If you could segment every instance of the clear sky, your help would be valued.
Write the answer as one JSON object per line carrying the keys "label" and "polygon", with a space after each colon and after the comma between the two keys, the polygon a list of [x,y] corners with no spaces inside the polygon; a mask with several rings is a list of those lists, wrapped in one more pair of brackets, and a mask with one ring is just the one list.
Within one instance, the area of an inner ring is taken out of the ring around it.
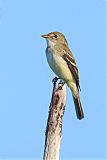
{"label": "clear sky", "polygon": [[106,138],[105,131],[106,127],[105,126],[105,2],[102,0],[38,0],[0,0],[0,158],[16,159],[20,158],[25,159],[42,159],[45,139],[45,132],[48,115],[48,109],[51,97],[52,87],[52,80],[55,76],[47,64],[45,53],[46,43],[44,39],[42,39],[40,35],[54,31],[59,31],[66,35],[70,48],[73,53],[79,68],[81,89],[81,99],[84,110],[85,116],[84,120],[78,121],[76,117],[71,93],[67,87],[67,96],[66,109],[64,117],[62,141],[61,148],[60,157],[65,160],[70,159],[105,159],[105,142]]}

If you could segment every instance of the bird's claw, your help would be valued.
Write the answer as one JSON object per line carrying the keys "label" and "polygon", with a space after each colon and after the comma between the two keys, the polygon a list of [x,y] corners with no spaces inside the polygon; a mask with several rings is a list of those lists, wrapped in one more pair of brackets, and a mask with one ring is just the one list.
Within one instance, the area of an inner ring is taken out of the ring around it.
{"label": "bird's claw", "polygon": [[51,81],[54,83],[56,83],[58,79],[61,79],[57,77],[56,77]]}
{"label": "bird's claw", "polygon": [[61,79],[59,83],[60,84],[62,84],[62,86],[66,83]]}

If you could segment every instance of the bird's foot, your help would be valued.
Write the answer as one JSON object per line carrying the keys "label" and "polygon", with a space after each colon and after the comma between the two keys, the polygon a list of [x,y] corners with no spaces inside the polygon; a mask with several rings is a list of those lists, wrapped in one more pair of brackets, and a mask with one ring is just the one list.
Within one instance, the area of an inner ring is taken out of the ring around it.
{"label": "bird's foot", "polygon": [[58,90],[62,90],[63,86],[64,86],[65,82],[61,79],[58,85]]}
{"label": "bird's foot", "polygon": [[55,83],[61,78],[56,77],[51,81],[54,83]]}
{"label": "bird's foot", "polygon": [[60,84],[61,84],[62,86],[66,83],[61,79],[59,83]]}

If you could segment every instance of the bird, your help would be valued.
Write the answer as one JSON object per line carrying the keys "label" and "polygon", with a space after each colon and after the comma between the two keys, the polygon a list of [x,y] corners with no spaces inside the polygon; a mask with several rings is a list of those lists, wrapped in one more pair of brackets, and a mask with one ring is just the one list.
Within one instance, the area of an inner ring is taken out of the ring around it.
{"label": "bird", "polygon": [[46,53],[47,61],[50,67],[57,76],[65,82],[70,89],[73,97],[76,113],[78,119],[80,120],[84,118],[84,113],[83,111],[81,102],[80,97],[79,91],[80,87],[79,78],[79,74],[76,62],[72,53],[69,48],[68,43],[65,37],[61,32],[58,32],[54,31],[56,32],[51,32],[47,34],[41,36],[46,39],[47,44]]}

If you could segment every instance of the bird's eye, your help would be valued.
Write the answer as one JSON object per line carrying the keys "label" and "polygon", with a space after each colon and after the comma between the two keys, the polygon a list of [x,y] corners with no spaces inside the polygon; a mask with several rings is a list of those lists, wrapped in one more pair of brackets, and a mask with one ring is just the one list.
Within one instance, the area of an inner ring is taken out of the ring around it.
{"label": "bird's eye", "polygon": [[57,39],[58,36],[55,34],[54,37],[55,38]]}

